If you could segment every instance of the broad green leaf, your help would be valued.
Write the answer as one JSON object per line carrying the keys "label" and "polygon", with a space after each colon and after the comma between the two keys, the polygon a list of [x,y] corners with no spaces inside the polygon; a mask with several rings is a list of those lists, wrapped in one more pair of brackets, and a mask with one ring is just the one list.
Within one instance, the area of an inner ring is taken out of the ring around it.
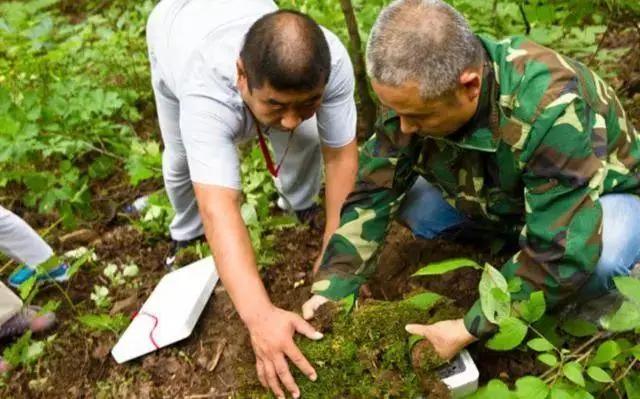
{"label": "broad green leaf", "polygon": [[593,399],[593,395],[592,395],[584,389],[580,387],[573,385],[565,380],[562,380],[552,385],[550,399]]}
{"label": "broad green leaf", "polygon": [[601,324],[604,329],[614,332],[621,332],[633,330],[640,327],[640,306],[630,301],[624,301],[619,309],[612,314],[606,316],[601,319]]}
{"label": "broad green leaf", "polygon": [[591,365],[599,365],[607,363],[612,360],[621,353],[618,343],[612,340],[608,340],[600,344],[597,349],[596,353],[589,363]]}
{"label": "broad green leaf", "polygon": [[594,380],[598,382],[605,383],[610,383],[614,381],[606,371],[599,367],[595,366],[592,366],[587,369],[587,374]]}
{"label": "broad green leaf", "polygon": [[425,266],[420,269],[415,273],[411,276],[441,275],[464,267],[469,267],[480,270],[483,268],[472,260],[465,258],[457,258],[438,262],[432,263]]}
{"label": "broad green leaf", "polygon": [[497,302],[508,302],[510,301],[510,297],[508,293],[504,291],[499,288],[496,287],[491,289],[491,294]]}
{"label": "broad green leaf", "polygon": [[508,387],[502,380],[494,379],[489,381],[487,385],[481,388],[473,394],[466,398],[473,399],[515,399],[516,397],[515,393],[510,392]]}
{"label": "broad green leaf", "polygon": [[[500,320],[509,316],[510,312],[510,295],[508,291],[508,285],[503,275],[491,265],[486,264],[481,279],[479,286],[480,297],[482,310],[486,318],[491,322],[495,324]],[[492,292],[496,287],[504,292],[509,301],[498,300]]]}
{"label": "broad green leaf", "polygon": [[614,277],[614,282],[617,288],[623,295],[636,304],[640,305],[640,280],[633,277],[625,276],[618,277]]}
{"label": "broad green leaf", "polygon": [[540,352],[546,352],[551,350],[555,348],[554,347],[547,339],[543,338],[536,338],[527,342],[527,346],[535,351]]}
{"label": "broad green leaf", "polygon": [[489,340],[487,342],[486,346],[491,349],[495,350],[504,351],[513,349],[519,345],[523,341],[526,336],[528,329],[527,325],[517,318],[511,317],[507,317],[499,321],[499,331]]}
{"label": "broad green leaf", "polygon": [[539,361],[550,367],[553,367],[557,365],[558,361],[556,355],[552,353],[543,353],[538,356],[537,359]]}
{"label": "broad green leaf", "polygon": [[640,375],[637,371],[633,371],[626,376],[623,380],[623,383],[627,398],[628,399],[640,399]]}
{"label": "broad green leaf", "polygon": [[442,299],[442,296],[432,292],[425,292],[410,297],[405,300],[408,303],[422,310],[427,310],[431,308],[436,303]]}
{"label": "broad green leaf", "polygon": [[546,310],[546,304],[544,294],[540,291],[536,291],[531,294],[529,300],[522,302],[519,308],[522,312],[521,317],[530,323],[532,323],[540,319],[544,314]]}
{"label": "broad green leaf", "polygon": [[585,320],[580,319],[576,318],[572,318],[567,320],[561,325],[562,330],[571,335],[577,337],[582,337],[591,336],[595,334],[598,330],[596,325]]}
{"label": "broad green leaf", "polygon": [[584,387],[585,385],[585,381],[582,372],[582,367],[579,363],[575,362],[570,362],[564,365],[563,372],[564,376],[572,382],[579,386]]}
{"label": "broad green leaf", "polygon": [[516,386],[516,394],[519,399],[544,399],[548,396],[549,392],[549,388],[540,378],[532,376],[527,376],[518,379],[515,384]]}

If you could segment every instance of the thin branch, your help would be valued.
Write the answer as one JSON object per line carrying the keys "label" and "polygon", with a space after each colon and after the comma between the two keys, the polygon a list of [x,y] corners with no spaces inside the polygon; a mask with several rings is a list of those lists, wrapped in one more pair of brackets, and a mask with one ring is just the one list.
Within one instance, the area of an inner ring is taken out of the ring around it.
{"label": "thin branch", "polygon": [[528,35],[529,35],[531,30],[531,26],[525,11],[523,3],[520,3],[518,6],[520,13],[523,19],[523,21],[525,25],[525,34]]}

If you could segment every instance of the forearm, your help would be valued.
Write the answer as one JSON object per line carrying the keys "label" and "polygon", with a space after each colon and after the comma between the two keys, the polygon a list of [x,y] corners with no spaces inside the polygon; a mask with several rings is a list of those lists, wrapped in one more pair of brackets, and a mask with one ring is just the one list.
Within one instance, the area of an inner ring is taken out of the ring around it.
{"label": "forearm", "polygon": [[[198,199],[206,237],[211,249],[219,275],[235,307],[245,324],[249,324],[258,319],[260,314],[264,314],[264,310],[272,305],[258,272],[255,257],[247,230],[240,212],[238,193],[233,190],[222,188],[212,188],[209,186],[196,188],[196,195]],[[212,193],[216,198],[211,198]]]}
{"label": "forearm", "polygon": [[339,149],[323,148],[323,155],[325,160],[326,180],[325,198],[326,220],[326,224],[323,239],[323,247],[325,247],[331,236],[339,226],[340,222],[340,211],[348,195],[353,189],[355,184],[358,165],[357,143],[354,141]]}

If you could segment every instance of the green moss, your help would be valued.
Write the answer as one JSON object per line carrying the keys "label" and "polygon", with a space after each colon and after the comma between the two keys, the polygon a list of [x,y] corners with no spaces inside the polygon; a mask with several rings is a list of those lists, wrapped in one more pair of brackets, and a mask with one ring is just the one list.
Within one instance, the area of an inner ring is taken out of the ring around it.
{"label": "green moss", "polygon": [[328,398],[416,398],[423,392],[433,391],[430,386],[425,386],[425,381],[432,385],[442,384],[432,371],[443,363],[437,356],[421,356],[419,379],[413,369],[409,352],[409,336],[403,328],[409,323],[429,324],[447,318],[461,317],[461,311],[453,307],[449,301],[443,298],[437,298],[428,292],[432,300],[426,301],[416,301],[415,296],[406,300],[394,302],[370,301],[348,315],[340,314],[328,318],[332,323],[324,338],[316,342],[298,338],[297,343],[307,358],[314,366],[318,374],[318,380],[312,383],[296,369],[294,375],[305,399]]}

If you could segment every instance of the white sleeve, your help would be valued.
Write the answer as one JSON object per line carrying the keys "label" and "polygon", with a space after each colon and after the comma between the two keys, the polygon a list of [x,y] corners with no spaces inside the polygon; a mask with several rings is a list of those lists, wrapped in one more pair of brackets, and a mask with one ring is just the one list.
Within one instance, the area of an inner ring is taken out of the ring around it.
{"label": "white sleeve", "polygon": [[224,100],[227,89],[224,82],[220,82],[214,75],[213,67],[207,67],[202,56],[198,55],[191,59],[192,64],[187,74],[188,78],[184,80],[180,86],[179,94],[180,108],[180,128],[190,173],[191,180],[196,183],[215,185],[236,189],[241,189],[241,182],[239,168],[239,158],[234,140],[236,134],[239,130],[242,122],[239,113],[235,110]]}
{"label": "white sleeve", "polygon": [[354,88],[355,82],[352,64],[346,48],[334,34],[325,30],[331,51],[332,61],[332,69],[323,102],[317,112],[318,129],[322,144],[335,148],[341,147],[351,142],[356,137],[356,122],[357,114],[354,96]]}

